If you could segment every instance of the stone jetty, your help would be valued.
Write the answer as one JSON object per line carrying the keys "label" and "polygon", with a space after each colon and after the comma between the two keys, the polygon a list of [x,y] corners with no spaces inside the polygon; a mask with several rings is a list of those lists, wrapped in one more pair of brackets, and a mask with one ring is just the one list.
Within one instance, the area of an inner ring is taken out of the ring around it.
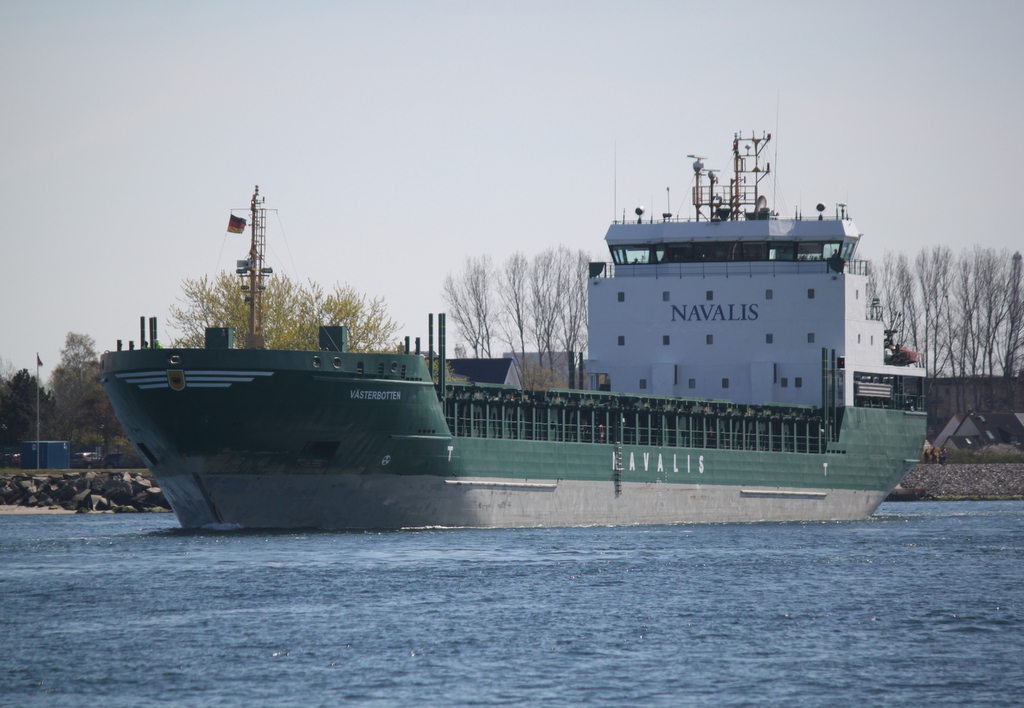
{"label": "stone jetty", "polygon": [[1024,499],[1024,464],[1016,463],[996,464],[918,464],[904,479],[890,498],[897,501],[919,499]]}
{"label": "stone jetty", "polygon": [[97,471],[89,470],[80,472],[45,472],[29,474],[0,475],[0,505],[30,507],[45,509],[60,508],[72,511],[101,511],[128,512],[169,510],[169,505],[160,488],[155,485],[152,479],[142,473],[129,471]]}

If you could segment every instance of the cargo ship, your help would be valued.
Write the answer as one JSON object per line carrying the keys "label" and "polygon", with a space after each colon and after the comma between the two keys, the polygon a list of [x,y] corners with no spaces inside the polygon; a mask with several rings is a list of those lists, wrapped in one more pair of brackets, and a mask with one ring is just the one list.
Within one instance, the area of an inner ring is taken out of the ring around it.
{"label": "cargo ship", "polygon": [[251,249],[237,269],[249,307],[249,330],[236,348],[231,329],[208,328],[205,348],[130,347],[101,356],[101,378],[119,419],[184,527],[383,529],[430,527],[510,527],[861,519],[869,516],[915,464],[926,433],[922,367],[884,323],[878,302],[869,296],[869,263],[855,258],[861,236],[843,203],[830,216],[820,203],[815,216],[782,218],[770,208],[759,184],[771,172],[764,151],[772,136],[737,136],[732,143],[733,176],[726,184],[695,155],[691,215],[648,216],[643,208],[611,224],[605,237],[611,261],[591,263],[588,276],[588,356],[570,355],[570,388],[535,391],[512,386],[452,380],[446,374],[446,317],[438,314],[436,356],[432,315],[426,353],[409,345],[399,352],[349,352],[345,327],[320,327],[319,351],[267,350],[261,331],[261,296],[271,269],[264,265],[264,210],[258,188],[251,201]]}

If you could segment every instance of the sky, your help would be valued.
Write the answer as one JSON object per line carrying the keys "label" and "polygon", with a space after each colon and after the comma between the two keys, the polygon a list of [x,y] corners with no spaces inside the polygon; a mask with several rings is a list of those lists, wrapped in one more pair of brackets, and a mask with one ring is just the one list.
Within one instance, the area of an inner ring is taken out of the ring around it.
{"label": "sky", "polygon": [[165,345],[177,334],[167,326],[168,308],[182,297],[182,281],[229,270],[248,253],[248,237],[225,232],[231,209],[242,215],[257,184],[267,203],[268,265],[301,281],[348,284],[370,296],[383,296],[402,336],[426,337],[427,314],[443,311],[442,280],[469,256],[489,255],[498,265],[516,250],[530,256],[560,244],[608,260],[603,238],[610,220],[637,207],[690,214],[691,154],[707,156],[707,167],[727,169],[734,133],[772,132],[769,201],[783,215],[844,202],[863,236],[859,257],[877,260],[899,250],[912,256],[925,247],[1022,249],[1020,185],[1015,182],[1024,160],[1024,41],[1024,3],[1007,1],[769,2],[604,2],[218,1],[3,0],[0,14],[0,368],[34,370],[38,351],[44,382],[58,361],[68,332],[89,334],[100,352],[138,338],[139,316],[157,316]]}

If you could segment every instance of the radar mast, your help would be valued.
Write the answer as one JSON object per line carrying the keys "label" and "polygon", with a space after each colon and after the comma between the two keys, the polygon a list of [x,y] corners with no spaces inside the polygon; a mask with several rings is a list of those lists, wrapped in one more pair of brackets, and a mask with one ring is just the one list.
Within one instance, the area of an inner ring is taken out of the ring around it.
{"label": "radar mast", "polygon": [[246,268],[238,268],[237,273],[248,280],[247,284],[242,286],[242,290],[246,292],[245,300],[249,306],[248,330],[244,347],[251,349],[264,347],[264,338],[262,333],[263,313],[263,294],[265,290],[264,277],[272,273],[272,269],[264,266],[266,238],[265,229],[265,217],[266,209],[262,206],[266,198],[260,197],[257,184],[251,200],[251,244]]}
{"label": "radar mast", "polygon": [[765,162],[762,167],[761,154],[771,138],[771,133],[764,133],[760,136],[743,137],[741,133],[736,133],[733,142],[733,177],[729,179],[728,190],[724,189],[716,170],[705,169],[702,158],[692,155],[696,160],[693,166],[695,174],[695,184],[693,188],[693,203],[696,213],[696,220],[706,219],[712,221],[738,220],[742,218],[750,220],[760,220],[769,218],[770,212],[766,199],[761,193],[759,186],[761,180],[770,173],[770,163]]}

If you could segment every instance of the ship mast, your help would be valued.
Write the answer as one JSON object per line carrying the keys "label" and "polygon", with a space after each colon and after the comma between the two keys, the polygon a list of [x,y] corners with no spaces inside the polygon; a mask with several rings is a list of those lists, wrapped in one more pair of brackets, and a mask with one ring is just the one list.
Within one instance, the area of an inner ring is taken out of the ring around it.
{"label": "ship mast", "polygon": [[263,310],[264,276],[272,273],[272,269],[264,267],[265,245],[265,217],[264,198],[260,197],[257,184],[251,200],[251,242],[248,263],[247,273],[239,273],[248,279],[248,285],[242,288],[247,291],[245,299],[249,306],[248,330],[245,344],[246,348],[264,348],[264,339],[262,332]]}
{"label": "ship mast", "polygon": [[[771,216],[766,200],[759,187],[761,180],[771,172],[770,163],[761,164],[762,152],[771,138],[771,133],[746,138],[737,132],[733,142],[733,176],[729,181],[728,191],[723,190],[724,185],[716,186],[720,181],[716,174],[717,170],[705,169],[702,157],[695,155],[687,156],[695,159],[693,166],[695,177],[692,201],[698,222],[703,218],[712,221],[767,219]],[[740,146],[745,147],[745,153],[740,152]],[[706,185],[702,178],[708,179]]]}
{"label": "ship mast", "polygon": [[[752,133],[748,139],[739,134],[734,135],[733,148],[734,176],[731,181],[730,199],[731,215],[732,220],[740,219],[741,211],[746,219],[768,219],[767,200],[762,198],[759,186],[761,180],[771,172],[770,162],[761,166],[761,153],[771,139],[770,133],[757,137]],[[740,153],[741,144],[747,149],[745,154]],[[746,211],[743,207],[752,207],[752,211]],[[752,158],[753,166],[748,164]]]}

